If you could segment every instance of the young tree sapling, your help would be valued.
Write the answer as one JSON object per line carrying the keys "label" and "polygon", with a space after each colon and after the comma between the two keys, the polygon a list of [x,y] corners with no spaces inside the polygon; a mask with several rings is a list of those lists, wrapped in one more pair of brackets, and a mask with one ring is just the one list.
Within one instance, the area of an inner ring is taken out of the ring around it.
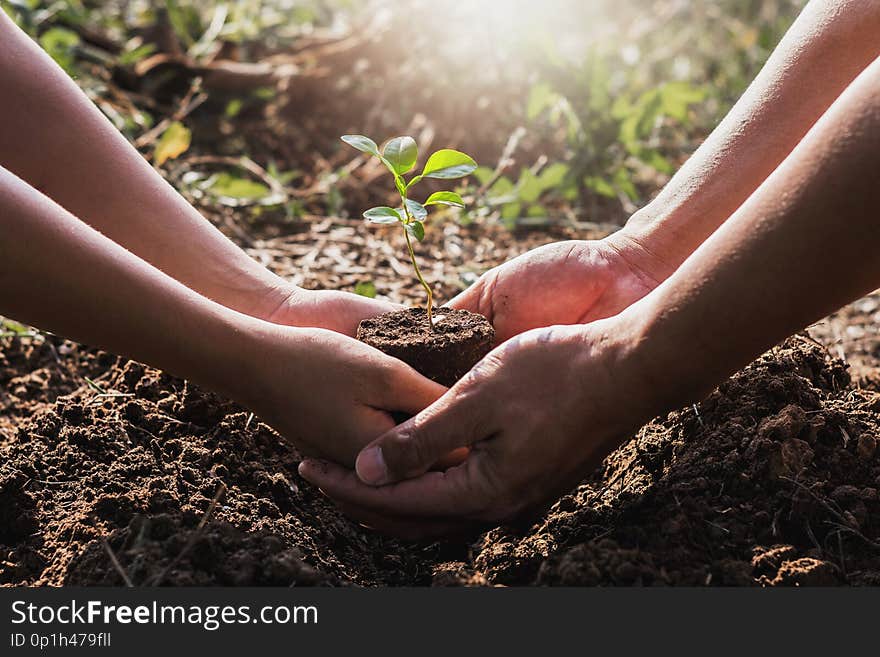
{"label": "young tree sapling", "polygon": [[378,224],[391,224],[398,223],[402,226],[411,262],[417,278],[427,294],[427,316],[432,332],[434,328],[432,312],[433,306],[433,295],[430,287],[424,279],[416,260],[412,240],[423,241],[425,234],[424,222],[428,213],[427,207],[433,205],[446,205],[464,208],[464,204],[460,195],[452,191],[438,191],[433,193],[422,203],[409,198],[410,189],[424,178],[455,179],[467,176],[477,168],[476,162],[463,152],[451,149],[442,149],[432,153],[426,162],[421,173],[406,181],[403,176],[413,170],[419,157],[416,141],[411,136],[400,136],[389,140],[381,151],[374,140],[361,135],[343,135],[342,141],[361,151],[378,158],[393,175],[396,188],[401,200],[401,206],[397,208],[378,206],[365,211],[363,215],[368,221]]}

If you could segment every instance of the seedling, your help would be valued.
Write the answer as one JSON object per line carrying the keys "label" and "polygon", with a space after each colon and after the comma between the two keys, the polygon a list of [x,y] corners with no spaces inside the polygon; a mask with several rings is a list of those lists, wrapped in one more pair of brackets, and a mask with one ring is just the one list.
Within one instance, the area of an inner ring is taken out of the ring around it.
{"label": "seedling", "polygon": [[397,208],[381,206],[371,208],[362,214],[370,223],[383,224],[399,223],[403,228],[410,259],[417,278],[427,294],[427,313],[429,325],[434,330],[432,311],[434,298],[431,289],[424,279],[417,263],[412,243],[412,237],[420,242],[425,238],[424,222],[428,214],[427,207],[433,205],[445,205],[465,208],[463,201],[458,193],[450,191],[438,191],[433,193],[422,203],[409,198],[410,189],[424,178],[455,179],[467,176],[477,168],[475,161],[469,156],[457,150],[440,149],[429,156],[420,174],[414,176],[407,182],[403,176],[413,170],[418,158],[418,149],[415,140],[408,136],[396,137],[387,142],[381,152],[374,141],[362,135],[345,135],[340,138],[352,147],[378,158],[393,175],[396,188],[400,196],[401,206]]}

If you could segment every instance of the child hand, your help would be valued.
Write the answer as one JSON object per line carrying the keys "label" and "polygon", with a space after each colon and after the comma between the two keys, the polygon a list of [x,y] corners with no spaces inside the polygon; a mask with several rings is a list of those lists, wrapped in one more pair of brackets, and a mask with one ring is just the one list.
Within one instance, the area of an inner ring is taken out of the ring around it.
{"label": "child hand", "polygon": [[373,299],[347,292],[328,290],[308,290],[292,285],[271,291],[263,304],[263,311],[258,314],[260,318],[272,323],[290,326],[323,328],[353,337],[361,320],[403,308],[399,304]]}
{"label": "child hand", "polygon": [[329,330],[290,328],[265,324],[251,354],[249,370],[239,384],[240,390],[236,396],[296,446],[302,454],[321,457],[352,467],[358,451],[369,442],[396,425],[389,412],[396,411],[415,415],[445,392],[444,387],[423,377],[406,364],[358,341]]}

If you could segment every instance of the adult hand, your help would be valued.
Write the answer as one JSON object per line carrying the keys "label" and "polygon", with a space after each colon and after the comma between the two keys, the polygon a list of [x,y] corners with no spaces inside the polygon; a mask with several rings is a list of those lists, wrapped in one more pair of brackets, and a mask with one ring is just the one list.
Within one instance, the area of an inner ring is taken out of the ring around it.
{"label": "adult hand", "polygon": [[390,412],[417,413],[436,400],[447,389],[422,376],[406,364],[356,340],[329,330],[293,328],[264,324],[260,335],[255,337],[248,371],[239,384],[240,390],[236,396],[295,445],[303,455],[318,456],[352,467],[359,449],[395,426]]}
{"label": "adult hand", "polygon": [[581,324],[613,316],[647,294],[672,273],[673,268],[643,247],[625,228],[602,240],[592,241],[573,240],[554,243],[531,250],[487,272],[472,286],[456,297],[449,305],[482,314],[494,325],[498,343],[529,329],[560,324]]}
{"label": "adult hand", "polygon": [[[413,538],[452,532],[477,524],[502,521],[539,506],[570,489],[656,410],[651,387],[641,377],[636,348],[640,342],[631,324],[614,319],[577,327],[555,326],[526,332],[495,349],[433,405],[368,445],[357,458],[357,473],[324,461],[304,460],[299,469],[302,476],[319,487],[355,519],[386,532]],[[427,470],[441,455],[466,445],[471,451],[464,462],[441,473]]]}

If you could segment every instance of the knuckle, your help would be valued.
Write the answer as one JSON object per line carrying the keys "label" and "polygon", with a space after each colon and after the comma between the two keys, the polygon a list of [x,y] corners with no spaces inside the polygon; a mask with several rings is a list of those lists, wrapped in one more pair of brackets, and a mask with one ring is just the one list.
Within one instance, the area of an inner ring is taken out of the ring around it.
{"label": "knuckle", "polygon": [[480,385],[482,381],[486,379],[486,375],[480,366],[476,366],[468,371],[459,381],[457,385],[458,398],[460,399],[469,394],[472,388]]}
{"label": "knuckle", "polygon": [[402,477],[407,477],[430,465],[429,451],[426,447],[422,438],[411,430],[404,430],[399,433],[384,447],[386,464],[391,472]]}
{"label": "knuckle", "polygon": [[476,387],[492,382],[494,374],[501,368],[503,363],[497,349],[492,351],[488,354],[464,375],[457,385],[459,396],[468,394]]}
{"label": "knuckle", "polygon": [[371,365],[372,376],[374,377],[374,385],[379,386],[381,390],[387,393],[395,392],[401,388],[406,382],[406,366],[402,363],[390,357],[383,357],[376,363]]}
{"label": "knuckle", "polygon": [[519,477],[506,477],[501,473],[492,470],[485,473],[485,479],[488,486],[480,514],[483,519],[492,522],[501,522],[515,517],[528,507],[532,488],[529,482]]}
{"label": "knuckle", "polygon": [[490,319],[495,316],[496,292],[501,272],[499,266],[487,272],[482,278],[478,296],[478,307],[481,313]]}
{"label": "knuckle", "polygon": [[484,470],[480,479],[480,485],[479,496],[475,511],[480,519],[492,521],[502,512],[506,509],[509,500],[508,483],[495,468],[490,466]]}

